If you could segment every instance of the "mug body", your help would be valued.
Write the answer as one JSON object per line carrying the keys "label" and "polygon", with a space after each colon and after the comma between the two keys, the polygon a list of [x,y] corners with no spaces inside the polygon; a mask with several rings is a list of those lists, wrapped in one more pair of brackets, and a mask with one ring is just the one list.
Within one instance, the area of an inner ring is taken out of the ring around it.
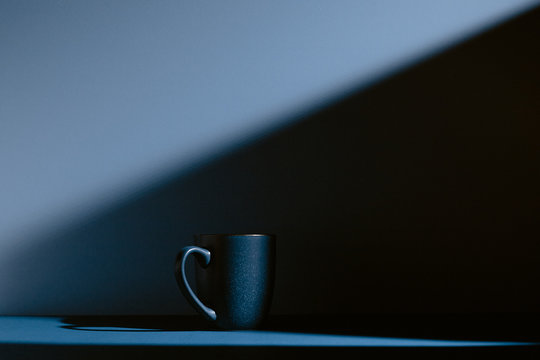
{"label": "mug body", "polygon": [[210,262],[206,268],[196,266],[196,276],[197,292],[202,302],[214,310],[217,316],[216,323],[219,327],[230,329],[247,329],[259,327],[268,314],[273,291],[275,266],[275,236],[267,234],[204,234],[195,236],[195,245],[209,250],[211,254]]}

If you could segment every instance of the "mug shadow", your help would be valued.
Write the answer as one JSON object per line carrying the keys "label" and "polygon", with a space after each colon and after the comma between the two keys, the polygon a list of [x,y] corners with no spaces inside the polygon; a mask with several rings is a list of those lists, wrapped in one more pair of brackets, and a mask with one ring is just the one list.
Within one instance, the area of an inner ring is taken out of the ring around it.
{"label": "mug shadow", "polygon": [[216,330],[198,316],[183,316],[174,315],[170,316],[73,316],[65,317],[60,321],[65,324],[60,326],[65,329],[84,331],[103,331],[107,332],[111,331],[120,332],[156,332],[179,331],[199,331]]}
{"label": "mug shadow", "polygon": [[[540,333],[534,329],[540,321],[540,313],[518,314],[498,314],[395,314],[370,314],[345,316],[341,315],[271,315],[257,331],[268,332],[305,334],[337,335],[396,339],[415,339],[461,341],[516,342],[540,343]],[[168,315],[151,316],[71,316],[63,318],[61,328],[79,331],[102,332],[161,332],[222,331],[198,316]]]}

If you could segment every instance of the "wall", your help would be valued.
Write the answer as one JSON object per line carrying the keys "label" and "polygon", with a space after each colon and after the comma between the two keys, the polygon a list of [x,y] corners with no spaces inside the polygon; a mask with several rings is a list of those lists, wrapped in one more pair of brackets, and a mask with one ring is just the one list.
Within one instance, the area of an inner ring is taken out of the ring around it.
{"label": "wall", "polygon": [[[236,24],[219,9],[190,5],[189,9],[145,7],[143,2],[129,9],[118,5],[42,7],[26,1],[4,24],[3,44],[13,50],[2,61],[6,82],[2,82],[2,189],[2,217],[1,312],[15,314],[146,313],[183,313],[191,311],[177,290],[171,271],[175,253],[198,232],[272,232],[279,235],[279,260],[274,312],[371,312],[532,310],[539,298],[531,284],[538,276],[535,216],[537,212],[538,150],[534,137],[538,112],[537,55],[531,45],[538,31],[537,12],[368,88],[374,76],[427,52],[486,21],[515,8],[503,2],[483,8],[477,4],[461,17],[458,5],[428,10],[451,22],[428,20],[413,9],[407,15],[371,4],[369,19],[380,19],[388,34],[374,40],[371,21],[364,24],[345,6],[336,18],[321,8],[311,15],[324,16],[326,26],[343,26],[330,34],[322,27],[316,35],[301,26],[320,23],[321,18],[302,16],[307,9],[274,9],[275,17],[260,9]],[[351,86],[354,78],[359,91],[327,107],[322,106]],[[247,30],[256,25],[263,39],[274,39],[270,44]],[[403,49],[390,46],[414,38]],[[336,42],[339,33],[349,35],[343,43]],[[441,16],[453,8],[455,17]],[[399,22],[413,33],[404,34]],[[395,28],[387,28],[392,19],[397,21]],[[277,27],[275,19],[287,22]],[[261,13],[267,21],[260,26]]]}

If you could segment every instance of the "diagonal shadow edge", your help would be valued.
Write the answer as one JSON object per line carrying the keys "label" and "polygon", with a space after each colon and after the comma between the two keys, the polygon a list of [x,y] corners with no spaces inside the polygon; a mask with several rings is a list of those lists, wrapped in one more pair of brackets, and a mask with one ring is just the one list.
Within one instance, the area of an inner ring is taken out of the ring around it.
{"label": "diagonal shadow edge", "polygon": [[302,120],[227,152],[218,159],[137,193],[133,198],[48,237],[4,266],[14,275],[8,297],[10,313],[30,314],[109,313],[190,313],[175,286],[171,268],[175,253],[197,232],[269,232],[279,234],[277,284],[274,308],[277,313],[436,311],[533,311],[540,295],[531,285],[539,275],[536,221],[539,173],[536,165],[540,151],[534,136],[538,128],[538,51],[530,45],[538,34],[539,10],[533,11],[315,112],[302,115]]}
{"label": "diagonal shadow edge", "polygon": [[72,207],[73,214],[68,218],[58,215],[41,224],[22,231],[13,238],[40,237],[45,238],[52,237],[66,228],[76,226],[98,216],[109,209],[122,206],[123,203],[131,201],[169,183],[182,176],[195,172],[199,169],[256,143],[262,138],[281,132],[324,109],[340,102],[404,71],[428,60],[459,44],[475,38],[484,32],[511,20],[537,7],[535,4],[527,4],[515,9],[501,17],[492,18],[475,26],[454,34],[447,39],[436,44],[432,44],[410,54],[399,58],[392,64],[388,64],[366,76],[357,77],[348,83],[334,89],[329,93],[324,93],[292,108],[283,110],[281,114],[275,114],[266,120],[267,125],[248,131],[242,138],[236,137],[200,152],[200,156],[194,157],[192,161],[183,163],[180,167],[170,163],[168,167],[177,169],[172,171],[158,170],[159,176],[149,178],[138,184],[124,184],[125,189],[119,190],[113,199],[102,200],[108,195],[102,194],[94,205],[89,198],[90,205],[86,205],[83,213]]}

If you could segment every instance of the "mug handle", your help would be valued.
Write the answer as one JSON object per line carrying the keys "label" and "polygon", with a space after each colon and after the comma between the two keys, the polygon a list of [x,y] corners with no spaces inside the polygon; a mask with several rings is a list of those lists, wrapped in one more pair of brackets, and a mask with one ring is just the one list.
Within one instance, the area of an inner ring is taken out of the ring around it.
{"label": "mug handle", "polygon": [[177,256],[176,261],[175,276],[179,287],[183,294],[191,305],[205,318],[211,321],[215,321],[217,317],[214,310],[204,305],[198,298],[192,290],[188,283],[185,272],[185,265],[187,257],[191,254],[197,255],[198,259],[204,261],[200,264],[204,267],[207,267],[210,262],[211,255],[209,250],[195,246],[188,246],[183,248]]}

